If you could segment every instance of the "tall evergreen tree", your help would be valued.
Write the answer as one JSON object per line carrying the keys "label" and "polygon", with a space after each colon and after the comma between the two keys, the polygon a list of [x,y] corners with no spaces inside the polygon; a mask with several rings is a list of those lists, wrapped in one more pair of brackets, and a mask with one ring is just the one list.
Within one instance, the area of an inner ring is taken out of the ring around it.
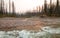
{"label": "tall evergreen tree", "polygon": [[44,14],[48,13],[47,12],[47,0],[44,0]]}
{"label": "tall evergreen tree", "polygon": [[14,14],[15,12],[15,6],[13,1],[12,3],[12,10]]}
{"label": "tall evergreen tree", "polygon": [[52,0],[50,0],[50,4],[49,15],[50,17],[52,14],[53,9],[52,4]]}
{"label": "tall evergreen tree", "polygon": [[9,0],[9,12],[11,12],[11,0]]}
{"label": "tall evergreen tree", "polygon": [[3,14],[4,10],[4,0],[1,0],[1,7],[0,5],[1,9],[0,7],[1,11],[0,9],[0,14]]}
{"label": "tall evergreen tree", "polygon": [[12,13],[14,17],[16,15],[15,10],[15,6],[13,0],[12,3]]}
{"label": "tall evergreen tree", "polygon": [[55,11],[57,12],[55,13],[57,17],[58,16],[60,15],[59,8],[59,0],[57,0],[56,7]]}

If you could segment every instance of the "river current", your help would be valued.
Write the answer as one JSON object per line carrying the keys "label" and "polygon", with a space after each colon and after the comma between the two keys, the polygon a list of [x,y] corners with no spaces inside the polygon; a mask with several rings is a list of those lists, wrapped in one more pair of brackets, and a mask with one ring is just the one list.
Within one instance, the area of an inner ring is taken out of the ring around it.
{"label": "river current", "polygon": [[39,32],[36,32],[32,30],[28,31],[30,30],[22,30],[18,31],[20,30],[7,31],[0,31],[0,38],[60,38],[60,28],[52,28],[48,26],[44,27],[43,26],[42,30],[37,31]]}

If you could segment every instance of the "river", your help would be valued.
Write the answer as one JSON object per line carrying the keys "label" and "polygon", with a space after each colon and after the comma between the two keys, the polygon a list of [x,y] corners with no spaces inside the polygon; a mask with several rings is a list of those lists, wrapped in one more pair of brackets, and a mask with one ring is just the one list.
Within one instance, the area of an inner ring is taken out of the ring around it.
{"label": "river", "polygon": [[[6,27],[5,23],[6,24],[10,26],[10,25],[12,26],[13,25],[13,26],[16,26],[16,25],[23,25],[23,26],[28,25],[30,27],[29,25],[31,25],[32,26],[33,25],[33,27],[35,27],[34,29],[36,29],[37,30],[38,27],[39,27],[39,25],[40,25],[40,27],[38,31],[35,31],[30,29],[30,30],[27,30],[28,29],[28,27],[22,29],[22,30],[19,30],[17,29],[15,30],[15,28],[13,30],[7,30],[7,31],[0,30],[0,38],[60,38],[60,18],[26,18],[26,19],[20,19],[20,18],[16,18],[16,19],[13,18],[13,19],[10,18],[10,19],[9,18],[7,19],[7,18],[0,18],[0,25],[1,25],[1,27]],[[38,27],[35,27],[36,24]],[[19,27],[21,29],[21,28]],[[18,20],[17,20],[18,19]],[[39,23],[40,23],[40,24]],[[3,26],[2,26],[3,25]],[[13,28],[13,27],[12,27]],[[0,28],[1,29],[1,28]],[[5,28],[4,29],[5,29]]]}

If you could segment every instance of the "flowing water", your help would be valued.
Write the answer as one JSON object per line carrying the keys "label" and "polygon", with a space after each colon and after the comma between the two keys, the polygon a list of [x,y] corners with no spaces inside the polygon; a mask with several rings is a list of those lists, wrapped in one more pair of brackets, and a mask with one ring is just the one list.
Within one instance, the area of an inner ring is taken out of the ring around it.
{"label": "flowing water", "polygon": [[27,31],[29,30],[23,30],[19,31],[19,30],[7,31],[0,31],[0,38],[60,38],[60,28],[56,28],[56,29],[48,27],[48,26],[44,27],[43,26],[42,31],[40,30],[37,32],[31,31],[33,30]]}
{"label": "flowing water", "polygon": [[[7,31],[0,31],[0,38],[60,38],[60,18],[56,19],[52,19],[48,18],[50,19],[46,18],[41,19],[43,18],[39,18],[39,20],[36,20],[36,18],[30,19],[29,17],[27,20],[25,19],[26,20],[22,19],[6,19],[2,18],[4,19],[0,19],[0,25],[3,25],[1,26],[0,27],[7,25],[7,26],[10,25],[8,26],[12,25],[10,26],[15,25],[15,26],[18,25],[31,25],[31,26],[36,24],[34,23],[38,23],[43,22],[46,24],[42,27],[41,28],[40,30],[36,32],[32,30],[25,30],[27,29],[23,30],[19,30]],[[40,21],[41,22],[39,22],[39,21]],[[41,25],[40,24],[40,26],[41,26]],[[54,28],[53,29],[53,27],[54,27]],[[56,27],[58,28],[55,28]]]}

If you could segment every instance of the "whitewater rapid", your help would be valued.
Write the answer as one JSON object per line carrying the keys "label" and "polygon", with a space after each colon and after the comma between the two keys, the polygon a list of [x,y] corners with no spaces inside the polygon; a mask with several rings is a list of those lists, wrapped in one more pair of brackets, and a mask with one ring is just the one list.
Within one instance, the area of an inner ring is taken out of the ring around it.
{"label": "whitewater rapid", "polygon": [[[55,36],[53,35],[59,34],[59,35],[56,36],[59,36],[60,36],[60,29],[60,28],[52,28],[48,26],[44,27],[43,26],[42,31],[40,29],[38,32],[34,32],[33,30],[19,30],[7,31],[0,31],[0,38],[55,38]],[[59,38],[60,38],[60,37],[59,37]]]}

